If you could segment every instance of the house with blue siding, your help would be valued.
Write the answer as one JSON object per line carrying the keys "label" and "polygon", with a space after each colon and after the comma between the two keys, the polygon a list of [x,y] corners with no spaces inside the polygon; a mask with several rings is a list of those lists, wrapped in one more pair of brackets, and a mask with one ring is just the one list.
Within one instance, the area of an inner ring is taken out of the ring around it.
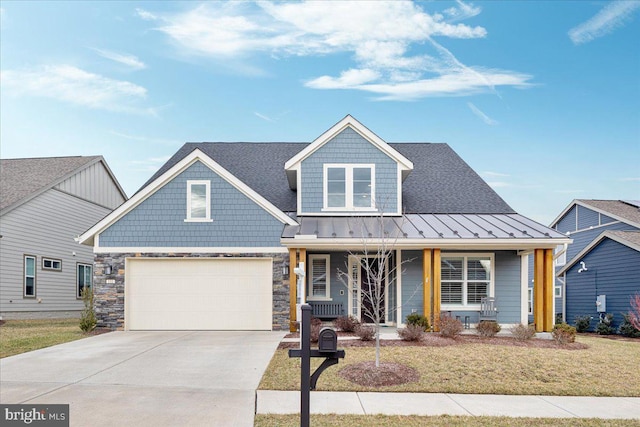
{"label": "house with blue siding", "polygon": [[572,238],[573,243],[557,248],[556,264],[557,284],[561,290],[556,312],[561,313],[568,323],[574,324],[576,316],[591,316],[591,328],[595,327],[601,317],[608,313],[613,315],[613,326],[617,328],[623,320],[622,313],[627,313],[630,309],[630,297],[640,292],[640,201],[626,200],[593,200],[579,199],[572,202],[553,222],[550,227]]}
{"label": "house with blue siding", "polygon": [[93,253],[90,247],[78,245],[74,239],[125,201],[128,198],[102,156],[74,156],[70,157],[57,157],[0,159],[0,319],[78,317],[84,305],[79,295],[84,287],[91,288],[93,277]]}
{"label": "house with blue siding", "polygon": [[[572,242],[568,236],[518,214],[487,185],[447,144],[421,143],[388,143],[349,114],[313,141],[300,143],[185,143],[132,198],[78,237],[79,242],[93,247],[95,255],[94,296],[100,326],[129,330],[186,329],[249,330],[295,330],[298,304],[308,302],[318,317],[353,316],[364,322],[371,322],[372,297],[365,291],[376,275],[381,278],[382,322],[387,325],[403,325],[409,313],[425,314],[435,326],[442,312],[476,325],[482,298],[495,298],[498,310],[497,321],[504,326],[528,322],[528,255],[533,254],[535,304],[534,321],[539,332],[553,328],[553,248]],[[381,248],[388,256],[381,262]]]}

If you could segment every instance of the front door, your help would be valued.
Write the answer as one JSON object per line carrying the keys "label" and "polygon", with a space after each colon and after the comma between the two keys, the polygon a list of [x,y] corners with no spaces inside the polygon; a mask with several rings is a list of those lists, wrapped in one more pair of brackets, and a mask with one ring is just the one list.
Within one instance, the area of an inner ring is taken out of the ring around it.
{"label": "front door", "polygon": [[386,270],[376,258],[362,258],[360,264],[360,305],[360,318],[363,323],[375,323],[375,316],[376,310],[380,315],[380,319],[381,323],[385,323],[386,286],[387,284]]}

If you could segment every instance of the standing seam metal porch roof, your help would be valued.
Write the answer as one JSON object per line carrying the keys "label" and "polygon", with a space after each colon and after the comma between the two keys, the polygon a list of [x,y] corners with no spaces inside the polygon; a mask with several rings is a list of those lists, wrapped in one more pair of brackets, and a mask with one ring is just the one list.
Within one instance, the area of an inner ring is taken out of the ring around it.
{"label": "standing seam metal porch roof", "polygon": [[299,226],[286,226],[282,235],[282,239],[294,239],[298,236],[314,236],[319,239],[342,239],[349,238],[360,239],[364,238],[375,239],[385,238],[398,239],[513,239],[521,240],[532,239],[567,239],[565,235],[518,214],[406,214],[401,217],[313,217],[307,216],[297,218]]}

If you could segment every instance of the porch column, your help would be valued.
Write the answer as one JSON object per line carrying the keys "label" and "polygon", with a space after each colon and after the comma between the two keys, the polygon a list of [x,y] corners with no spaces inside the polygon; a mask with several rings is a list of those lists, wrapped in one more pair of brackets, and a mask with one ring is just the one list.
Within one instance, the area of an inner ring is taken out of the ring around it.
{"label": "porch column", "polygon": [[432,254],[432,276],[433,298],[433,303],[434,331],[439,333],[439,323],[441,308],[441,249],[433,249]]}
{"label": "porch column", "polygon": [[534,320],[536,332],[552,332],[554,320],[553,305],[554,294],[553,283],[554,268],[553,265],[553,249],[536,249],[534,252]]}
{"label": "porch column", "polygon": [[290,332],[295,332],[297,328],[296,327],[296,320],[297,284],[297,278],[294,271],[297,265],[297,249],[293,248],[289,248],[289,277],[290,299]]}
{"label": "porch column", "polygon": [[432,270],[431,266],[432,262],[432,253],[431,249],[423,249],[423,305],[424,315],[429,321],[431,325],[433,325],[432,308]]}

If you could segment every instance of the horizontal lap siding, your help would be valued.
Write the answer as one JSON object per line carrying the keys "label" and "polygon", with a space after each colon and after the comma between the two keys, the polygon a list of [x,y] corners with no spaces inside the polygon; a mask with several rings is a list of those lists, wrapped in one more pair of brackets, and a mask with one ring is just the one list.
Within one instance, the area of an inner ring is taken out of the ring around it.
{"label": "horizontal lap siding", "polygon": [[[283,227],[282,223],[202,163],[197,162],[191,166],[145,200],[107,229],[100,234],[100,247],[279,247]],[[186,222],[187,180],[211,180],[211,214],[212,222]]]}
{"label": "horizontal lap siding", "polygon": [[499,311],[498,316],[498,322],[503,323],[519,323],[521,319],[521,259],[516,252],[510,251],[500,251],[495,253],[495,288],[496,304]]}
{"label": "horizontal lap siding", "polygon": [[574,206],[559,220],[556,226],[556,230],[562,233],[571,232],[576,231],[576,213],[577,211],[576,206]]}
{"label": "horizontal lap siding", "polygon": [[587,246],[597,237],[604,232],[608,230],[620,230],[637,231],[638,229],[630,225],[623,223],[615,223],[608,225],[589,230],[580,231],[580,232],[573,233],[569,236],[574,242],[568,246],[567,253],[567,262],[571,261],[575,256]]}
{"label": "horizontal lap siding", "polygon": [[402,272],[401,285],[401,296],[402,300],[401,305],[402,319],[398,319],[400,323],[405,323],[407,316],[414,311],[420,314],[424,314],[423,305],[423,251],[407,251],[403,250],[401,255],[403,264],[400,268]]}
{"label": "horizontal lap siding", "polygon": [[[65,193],[51,189],[4,215],[0,222],[0,233],[3,237],[0,247],[0,312],[13,311],[47,311],[82,310],[82,302],[76,299],[76,263],[93,264],[92,247],[77,244],[74,238],[88,229],[111,211]],[[36,297],[42,300],[23,298],[23,254],[36,255]],[[62,261],[62,272],[42,270],[42,257],[58,259]]]}
{"label": "horizontal lap siding", "polygon": [[599,213],[595,211],[585,207],[577,205],[577,209],[578,221],[577,227],[578,225],[578,230],[585,229],[591,227],[595,227],[600,224],[599,219]]}
{"label": "horizontal lap siding", "polygon": [[631,295],[640,292],[640,252],[607,238],[582,259],[589,270],[578,273],[580,265],[574,265],[567,273],[567,287],[566,291],[567,319],[569,323],[575,324],[575,316],[589,315],[595,317],[591,324],[595,328],[598,316],[595,303],[597,295],[606,295],[606,303],[607,313],[614,314],[614,325],[618,327],[622,319],[621,312],[628,312],[630,308],[629,300]]}
{"label": "horizontal lap siding", "polygon": [[361,136],[351,128],[347,128],[326,143],[302,162],[301,171],[302,189],[298,189],[301,194],[302,203],[300,209],[304,214],[321,213],[323,206],[323,165],[327,163],[366,164],[375,164],[375,200],[377,205],[386,211],[397,212],[397,163]]}

